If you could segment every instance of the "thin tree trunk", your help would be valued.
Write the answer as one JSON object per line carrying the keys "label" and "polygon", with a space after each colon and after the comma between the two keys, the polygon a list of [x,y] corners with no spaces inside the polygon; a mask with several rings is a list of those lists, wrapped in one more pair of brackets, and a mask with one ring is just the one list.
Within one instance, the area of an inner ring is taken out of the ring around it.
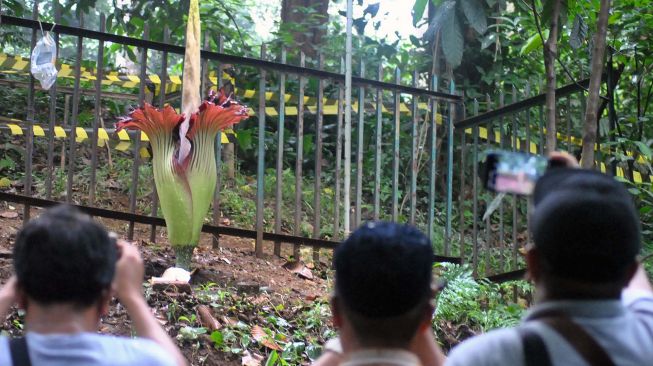
{"label": "thin tree trunk", "polygon": [[597,31],[594,36],[589,93],[585,114],[585,120],[583,128],[583,142],[581,167],[588,169],[593,169],[595,162],[594,153],[594,149],[597,138],[597,126],[596,124],[600,90],[604,64],[604,59],[606,44],[607,26],[611,1],[609,0],[600,0],[600,10],[597,25]]}
{"label": "thin tree trunk", "polygon": [[544,59],[547,85],[546,86],[546,101],[545,105],[546,125],[547,130],[546,137],[546,152],[548,153],[555,150],[557,137],[556,130],[556,83],[555,62],[557,54],[558,25],[561,6],[561,0],[548,0],[555,1],[552,9],[550,29],[549,37],[544,46]]}

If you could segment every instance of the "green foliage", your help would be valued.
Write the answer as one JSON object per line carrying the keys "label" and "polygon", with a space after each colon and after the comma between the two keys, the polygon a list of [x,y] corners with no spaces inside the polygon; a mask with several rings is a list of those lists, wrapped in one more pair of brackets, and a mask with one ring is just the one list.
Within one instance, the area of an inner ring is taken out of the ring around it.
{"label": "green foliage", "polygon": [[576,13],[572,27],[569,40],[569,44],[572,49],[576,49],[580,48],[583,42],[587,39],[588,31],[588,26],[583,17]]}
{"label": "green foliage", "polygon": [[416,0],[414,5],[413,8],[413,25],[415,26],[419,23],[423,16],[426,8],[429,2],[429,0]]}
{"label": "green foliage", "polygon": [[485,13],[485,8],[483,3],[479,0],[462,0],[461,3],[462,10],[470,26],[480,34],[485,33],[487,29],[487,16]]}
{"label": "green foliage", "polygon": [[434,320],[434,328],[438,330],[442,321],[447,321],[459,324],[466,324],[473,329],[485,332],[491,329],[514,326],[519,322],[525,310],[524,306],[526,301],[522,299],[521,304],[513,302],[512,296],[515,290],[519,293],[520,298],[529,298],[533,288],[524,281],[516,281],[511,283],[497,284],[491,283],[485,280],[478,280],[473,278],[471,269],[467,266],[443,263],[435,266],[440,272],[440,276],[447,284],[438,297]]}
{"label": "green foliage", "polygon": [[541,37],[539,33],[533,34],[522,47],[520,51],[520,56],[523,56],[535,50],[541,49],[543,45],[543,39],[541,38],[547,39],[549,34],[549,29],[544,29]]}
{"label": "green foliage", "polygon": [[461,63],[463,51],[464,43],[460,22],[453,9],[445,14],[441,29],[442,39],[442,48],[448,63],[455,67]]}
{"label": "green foliage", "polygon": [[[487,22],[486,3],[478,0],[447,0],[442,2],[432,1],[435,11],[429,20],[429,27],[425,35],[428,38],[440,37],[442,50],[448,64],[455,68],[461,64],[463,51],[465,46],[465,40],[463,36],[464,30],[463,26],[466,25],[475,30],[479,35],[483,35],[488,29]],[[417,24],[422,17],[428,1],[416,0],[413,10],[413,23]]]}

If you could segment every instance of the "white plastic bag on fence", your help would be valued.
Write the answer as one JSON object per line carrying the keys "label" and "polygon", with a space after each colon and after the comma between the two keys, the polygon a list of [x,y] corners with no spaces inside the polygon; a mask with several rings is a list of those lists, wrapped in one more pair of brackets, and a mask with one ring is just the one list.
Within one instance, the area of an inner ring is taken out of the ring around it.
{"label": "white plastic bag on fence", "polygon": [[40,82],[43,89],[48,90],[55,82],[57,77],[56,60],[56,44],[48,31],[43,36],[37,43],[32,51],[31,58],[31,74]]}

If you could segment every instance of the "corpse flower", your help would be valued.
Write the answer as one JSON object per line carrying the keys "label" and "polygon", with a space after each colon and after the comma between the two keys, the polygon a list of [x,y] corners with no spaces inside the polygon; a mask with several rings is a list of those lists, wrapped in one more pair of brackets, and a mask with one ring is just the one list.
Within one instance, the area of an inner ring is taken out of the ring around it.
{"label": "corpse flower", "polygon": [[117,129],[137,129],[146,133],[150,141],[153,158],[152,162],[154,179],[163,215],[166,221],[169,240],[176,253],[177,267],[189,269],[193,250],[198,243],[201,229],[216,187],[217,173],[214,149],[218,132],[248,117],[247,108],[231,100],[220,93],[203,102],[196,113],[192,114],[189,119],[189,128],[185,136],[190,146],[186,157],[180,156],[181,140],[175,132],[180,130],[185,120],[184,116],[178,113],[168,104],[162,109],[158,109],[146,103],[142,108],[138,108],[117,123]]}
{"label": "corpse flower", "polygon": [[119,130],[124,129],[137,129],[146,133],[150,141],[153,158],[152,162],[154,179],[160,204],[166,223],[169,241],[175,251],[177,267],[189,270],[193,251],[199,241],[200,232],[216,187],[217,173],[214,149],[218,133],[248,117],[248,109],[233,100],[222,89],[216,93],[212,92],[207,100],[202,102],[199,92],[200,85],[199,12],[197,0],[191,0],[187,29],[182,94],[182,114],[178,114],[173,107],[167,105],[162,109],[158,109],[146,103],[140,108],[134,110],[126,117],[121,118],[115,127]]}

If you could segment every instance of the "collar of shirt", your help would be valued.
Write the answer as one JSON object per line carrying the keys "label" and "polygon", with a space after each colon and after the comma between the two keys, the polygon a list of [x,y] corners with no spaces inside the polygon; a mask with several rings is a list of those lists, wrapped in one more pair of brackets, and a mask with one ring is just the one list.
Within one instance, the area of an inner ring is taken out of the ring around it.
{"label": "collar of shirt", "polygon": [[400,349],[363,349],[363,350],[352,352],[347,359],[341,366],[381,365],[388,366],[420,366],[421,364],[417,356],[410,352]]}
{"label": "collar of shirt", "polygon": [[602,318],[623,316],[626,310],[620,300],[565,300],[561,301],[549,301],[536,305],[530,310],[524,318],[525,322],[541,313],[552,311],[559,311],[564,313],[571,317],[590,318]]}

